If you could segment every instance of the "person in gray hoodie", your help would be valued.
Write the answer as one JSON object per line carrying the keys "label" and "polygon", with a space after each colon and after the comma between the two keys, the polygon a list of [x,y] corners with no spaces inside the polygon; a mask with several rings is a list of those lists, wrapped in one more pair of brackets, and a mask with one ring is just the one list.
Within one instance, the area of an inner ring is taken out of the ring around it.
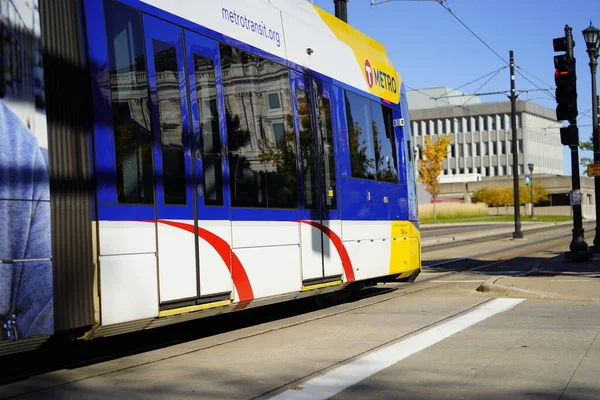
{"label": "person in gray hoodie", "polygon": [[50,216],[50,197],[48,168],[34,135],[8,107],[4,102],[0,99],[0,333],[0,340],[12,340],[52,334],[54,329],[51,247]]}

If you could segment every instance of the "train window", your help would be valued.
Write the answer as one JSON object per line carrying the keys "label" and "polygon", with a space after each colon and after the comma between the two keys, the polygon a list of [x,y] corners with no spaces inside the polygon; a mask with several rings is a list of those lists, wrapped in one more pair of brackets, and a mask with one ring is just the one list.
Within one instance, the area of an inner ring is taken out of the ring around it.
{"label": "train window", "polygon": [[156,71],[157,99],[159,118],[162,159],[164,198],[164,204],[178,205],[186,204],[186,187],[182,119],[179,87],[181,77],[179,77],[175,47],[157,40],[153,40],[153,48]]}
{"label": "train window", "polygon": [[139,204],[154,204],[153,187],[152,140],[150,125],[146,63],[146,57],[140,13],[113,1],[105,1],[105,7],[111,89],[111,96],[115,149],[118,201],[122,203]]}
{"label": "train window", "polygon": [[295,136],[291,108],[289,74],[288,69],[281,65],[221,43],[220,47],[228,140],[232,206],[237,207],[272,208],[297,208],[297,195],[296,157]]}
{"label": "train window", "polygon": [[327,209],[336,209],[337,206],[335,170],[334,147],[331,117],[330,100],[319,95],[318,97],[319,127],[323,143],[324,172],[325,178],[325,188],[327,192],[326,197],[326,203]]}
{"label": "train window", "polygon": [[223,205],[223,181],[221,153],[222,149],[221,144],[217,106],[217,97],[214,65],[211,59],[194,54],[194,58],[195,78],[197,101],[200,125],[200,130],[202,138],[202,154],[204,189],[204,204],[216,206]]}
{"label": "train window", "polygon": [[373,131],[373,136],[375,144],[375,156],[377,168],[377,180],[380,181],[398,183],[398,172],[396,160],[396,147],[392,111],[389,107],[371,101],[371,116]]}
{"label": "train window", "polygon": [[316,194],[315,171],[314,163],[315,157],[312,129],[312,122],[310,104],[307,93],[300,89],[296,89],[296,99],[297,99],[300,136],[300,157],[303,180],[303,197],[305,209],[316,209]]}
{"label": "train window", "polygon": [[376,168],[375,153],[370,114],[370,107],[369,100],[360,96],[349,92],[345,92],[345,96],[347,119],[348,136],[350,148],[351,165],[352,177],[359,178],[376,180]]}

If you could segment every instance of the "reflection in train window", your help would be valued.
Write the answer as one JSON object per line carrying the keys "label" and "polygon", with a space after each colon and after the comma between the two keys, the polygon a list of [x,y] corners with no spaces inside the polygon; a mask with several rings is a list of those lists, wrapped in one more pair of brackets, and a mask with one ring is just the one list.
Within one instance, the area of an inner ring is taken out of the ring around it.
{"label": "reflection in train window", "polygon": [[153,39],[153,48],[156,73],[157,97],[161,141],[164,197],[164,204],[186,204],[186,187],[182,119],[180,92],[180,79],[178,71],[176,51],[176,47]]}
{"label": "reflection in train window", "polygon": [[194,54],[194,66],[197,104],[199,117],[202,152],[203,177],[204,181],[204,205],[223,205],[223,184],[221,150],[221,144],[217,106],[217,94],[214,65],[211,59]]}
{"label": "reflection in train window", "polygon": [[152,154],[146,63],[146,58],[141,21],[141,14],[114,1],[106,1],[105,5],[109,60],[111,96],[117,176],[117,194],[119,203],[152,204],[154,200]]}
{"label": "reflection in train window", "polygon": [[289,74],[287,67],[221,43],[220,48],[229,150],[230,186],[232,205],[236,207],[277,208],[297,208],[296,150],[294,128],[291,109]]}

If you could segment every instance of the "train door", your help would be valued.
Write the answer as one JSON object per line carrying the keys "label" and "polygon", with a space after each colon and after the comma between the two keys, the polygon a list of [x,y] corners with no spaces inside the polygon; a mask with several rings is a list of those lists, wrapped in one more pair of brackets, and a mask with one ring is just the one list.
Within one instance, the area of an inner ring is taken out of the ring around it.
{"label": "train door", "polygon": [[177,224],[194,224],[194,198],[190,181],[192,174],[192,166],[190,152],[190,132],[188,118],[187,99],[185,95],[185,78],[181,32],[178,27],[146,15],[143,20],[146,40],[146,51],[148,62],[148,81],[150,90],[155,178],[158,268],[160,305],[197,297],[196,253],[194,236],[183,230],[177,228]]}
{"label": "train door", "polygon": [[[157,212],[156,213],[159,293],[162,309],[201,303],[203,296],[218,293],[229,298],[232,285],[228,268],[230,259],[228,254],[215,265],[210,266],[210,257],[204,269],[204,260],[200,256],[205,244],[197,239],[207,237],[206,231],[197,221],[206,214],[206,203],[198,198],[207,196],[207,188],[203,179],[203,161],[199,119],[198,94],[200,83],[195,80],[196,68],[203,68],[202,57],[205,65],[212,65],[212,71],[203,71],[214,76],[214,61],[217,54],[211,48],[203,45],[200,39],[190,34],[183,35],[181,28],[144,14],[144,26],[148,59],[148,80],[150,89]],[[214,86],[207,91],[213,90],[215,103],[211,105],[210,96],[200,98],[203,112],[205,103],[209,112],[216,109],[216,90]],[[221,285],[215,285],[215,274],[202,276],[208,267],[224,269],[224,273],[216,276]],[[209,123],[206,131],[213,137],[220,135],[218,124]],[[214,178],[208,191],[215,193]],[[197,64],[190,64],[186,71],[186,62],[199,60]],[[221,162],[220,154],[208,156]],[[201,116],[210,122],[211,116]],[[219,120],[216,111],[213,117]],[[192,42],[184,41],[184,36]],[[190,96],[190,88],[195,96]]]}
{"label": "train door", "polygon": [[328,84],[299,73],[291,71],[291,78],[294,94],[300,145],[301,195],[301,246],[303,287],[337,281],[342,277],[342,264],[339,254],[332,243],[332,238],[341,234],[341,222],[337,204],[337,195],[334,145],[331,108],[331,89]]}
{"label": "train door", "polygon": [[199,294],[202,302],[229,299],[233,284],[229,267],[231,255],[229,250],[231,246],[230,195],[224,195],[229,193],[229,185],[224,177],[227,171],[223,143],[226,143],[225,106],[223,102],[219,47],[217,42],[189,31],[185,31],[187,71],[193,135],[192,146],[195,173],[194,178],[197,222],[198,226],[197,244],[199,251]]}

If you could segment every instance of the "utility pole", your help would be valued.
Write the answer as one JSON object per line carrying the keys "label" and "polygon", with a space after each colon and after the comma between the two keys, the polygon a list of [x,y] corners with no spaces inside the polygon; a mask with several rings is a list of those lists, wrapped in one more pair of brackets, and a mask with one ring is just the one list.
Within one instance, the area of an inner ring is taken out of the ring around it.
{"label": "utility pole", "polygon": [[335,16],[341,20],[347,23],[348,22],[347,13],[347,4],[348,0],[334,0],[335,8]]}
{"label": "utility pole", "polygon": [[515,86],[514,54],[515,53],[510,49],[510,68],[511,90],[510,101],[511,99],[511,124],[512,138],[513,172],[514,200],[514,216],[515,230],[513,233],[513,238],[523,238],[523,234],[521,230],[520,211],[519,186],[518,166],[517,139],[516,103],[517,96]]}

